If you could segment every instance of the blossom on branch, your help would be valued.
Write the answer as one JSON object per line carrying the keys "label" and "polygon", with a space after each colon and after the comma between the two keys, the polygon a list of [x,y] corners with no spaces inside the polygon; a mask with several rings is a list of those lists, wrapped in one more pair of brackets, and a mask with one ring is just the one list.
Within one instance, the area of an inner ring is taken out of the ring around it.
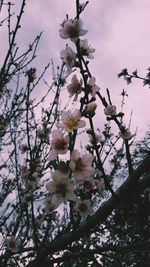
{"label": "blossom on branch", "polygon": [[80,111],[76,109],[72,114],[68,111],[64,111],[62,114],[62,122],[60,122],[57,126],[61,128],[64,128],[66,131],[71,132],[74,130],[76,130],[80,128],[83,128],[86,124],[84,120],[81,120],[81,115]]}
{"label": "blossom on branch", "polygon": [[75,59],[76,59],[76,55],[71,48],[72,47],[67,46],[66,49],[61,51],[60,54],[60,58],[61,58],[63,62],[66,66],[69,72],[71,72],[73,66],[74,67],[76,62]]}
{"label": "blossom on branch", "polygon": [[83,39],[85,40],[80,40],[80,45],[81,53],[83,56],[87,56],[87,58],[92,59],[95,57],[91,54],[95,52],[95,48],[92,48],[89,44],[88,46],[88,42],[87,39]]}
{"label": "blossom on branch", "polygon": [[71,80],[71,85],[70,83],[67,87],[67,89],[70,95],[70,97],[74,96],[74,100],[72,101],[76,101],[78,97],[78,96],[82,91],[82,82],[83,82],[81,78],[80,81],[78,80],[76,75],[73,75],[72,79]]}
{"label": "blossom on branch", "polygon": [[63,202],[67,200],[70,200],[75,201],[76,197],[75,193],[74,195],[74,190],[73,185],[69,179],[70,178],[55,177],[57,176],[53,177],[53,180],[46,184],[46,188],[49,192],[54,193],[51,200],[54,205],[59,205]]}
{"label": "blossom on branch", "polygon": [[92,166],[93,156],[90,154],[84,154],[81,158],[80,152],[78,150],[74,150],[71,155],[70,162],[70,167],[73,172],[77,182],[79,183],[83,183],[86,179],[92,177],[95,173],[95,171],[93,167]]}
{"label": "blossom on branch", "polygon": [[52,138],[51,145],[52,149],[54,149],[55,150],[57,154],[63,154],[67,153],[68,149],[69,141],[69,136],[64,136],[64,134],[58,129],[54,130],[52,132]]}
{"label": "blossom on branch", "polygon": [[95,77],[91,77],[88,83],[90,89],[90,93],[94,98],[96,93],[97,92],[101,89],[95,84],[96,82],[96,78]]}
{"label": "blossom on branch", "polygon": [[82,27],[83,27],[83,23],[81,19],[74,20],[70,19],[71,20],[64,20],[62,24],[61,25],[62,28],[59,31],[60,36],[61,38],[66,39],[70,38],[71,41],[76,42],[79,38],[79,36],[83,36],[84,35],[88,32],[87,30],[83,30]]}

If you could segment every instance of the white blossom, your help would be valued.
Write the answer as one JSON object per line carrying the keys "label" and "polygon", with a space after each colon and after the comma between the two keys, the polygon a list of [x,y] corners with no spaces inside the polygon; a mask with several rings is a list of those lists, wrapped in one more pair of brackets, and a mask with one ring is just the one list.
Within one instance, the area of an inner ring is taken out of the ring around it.
{"label": "white blossom", "polygon": [[74,150],[71,155],[70,162],[70,167],[73,172],[77,182],[79,183],[83,183],[87,178],[93,176],[95,173],[95,171],[93,167],[92,166],[93,156],[90,154],[84,154],[81,158],[80,152],[78,150]]}
{"label": "white blossom", "polygon": [[74,20],[70,19],[71,20],[64,20],[64,21],[61,25],[62,28],[59,31],[60,37],[64,39],[66,39],[70,38],[71,41],[76,42],[79,38],[79,36],[83,36],[84,35],[88,32],[87,30],[83,30],[82,27],[83,27],[83,23],[81,19]]}
{"label": "white blossom", "polygon": [[76,198],[75,193],[74,195],[74,190],[73,185],[70,180],[69,178],[65,178],[54,176],[52,181],[51,181],[46,185],[46,189],[52,193],[55,193],[52,196],[52,203],[54,203],[56,205],[60,205],[63,201],[68,200],[73,200],[73,202]]}
{"label": "white blossom", "polygon": [[75,65],[76,61],[75,58],[76,60],[76,55],[71,48],[72,47],[67,46],[66,49],[61,51],[60,54],[60,58],[61,58],[63,62],[66,66],[68,70],[68,72],[71,72],[72,69]]}
{"label": "white blossom", "polygon": [[90,88],[90,93],[94,98],[96,93],[97,92],[101,89],[95,84],[96,82],[96,78],[95,77],[91,77],[88,83],[88,84]]}
{"label": "white blossom", "polygon": [[67,89],[70,95],[70,97],[74,96],[74,100],[72,101],[76,101],[78,97],[78,96],[82,91],[82,79],[79,80],[81,81],[78,80],[76,75],[74,74],[71,80],[71,85],[70,83],[67,87]]}
{"label": "white blossom", "polygon": [[83,128],[86,124],[84,120],[81,120],[81,115],[80,111],[76,109],[72,114],[70,111],[64,111],[62,114],[62,122],[60,122],[57,126],[61,128],[64,128],[66,131],[71,132],[74,130],[81,128]]}
{"label": "white blossom", "polygon": [[69,140],[69,136],[67,135],[68,136],[64,136],[64,134],[58,129],[54,130],[52,132],[52,138],[51,145],[52,149],[54,149],[55,150],[57,154],[65,154],[68,150]]}
{"label": "white blossom", "polygon": [[83,56],[87,56],[87,58],[92,59],[94,58],[93,53],[95,52],[95,48],[92,48],[89,44],[88,46],[88,42],[87,39],[83,39],[85,40],[80,40],[80,44],[81,52]]}

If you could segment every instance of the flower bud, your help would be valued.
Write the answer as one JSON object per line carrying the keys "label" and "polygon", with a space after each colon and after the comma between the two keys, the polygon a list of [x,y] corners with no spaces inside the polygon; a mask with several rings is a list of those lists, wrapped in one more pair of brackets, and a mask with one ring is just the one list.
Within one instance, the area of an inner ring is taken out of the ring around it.
{"label": "flower bud", "polygon": [[116,115],[116,106],[114,105],[108,105],[104,110],[105,115],[108,116]]}
{"label": "flower bud", "polygon": [[97,107],[97,104],[95,102],[91,102],[87,104],[84,111],[84,114],[88,115],[93,116],[95,115],[95,111]]}

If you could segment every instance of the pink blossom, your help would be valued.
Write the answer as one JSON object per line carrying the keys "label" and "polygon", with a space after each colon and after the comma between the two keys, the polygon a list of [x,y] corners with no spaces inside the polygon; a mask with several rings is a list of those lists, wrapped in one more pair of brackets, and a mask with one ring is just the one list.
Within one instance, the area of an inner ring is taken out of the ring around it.
{"label": "pink blossom", "polygon": [[74,193],[74,190],[73,185],[70,180],[69,178],[63,178],[59,176],[54,176],[52,181],[51,181],[46,185],[46,189],[52,193],[55,193],[52,196],[52,203],[57,206],[58,205],[60,205],[63,201],[70,200],[75,201],[76,197]]}
{"label": "pink blossom", "polygon": [[90,200],[83,200],[83,201],[79,199],[76,200],[76,205],[74,206],[74,210],[78,212],[83,218],[85,218],[89,215],[92,215],[93,211],[93,209],[92,209]]}
{"label": "pink blossom", "polygon": [[116,115],[116,106],[114,105],[107,105],[109,106],[105,107],[104,112],[106,116],[109,116]]}
{"label": "pink blossom", "polygon": [[97,92],[101,89],[95,84],[96,82],[96,81],[95,77],[91,77],[88,83],[88,84],[90,88],[90,93],[94,98],[96,93]]}
{"label": "pink blossom", "polygon": [[76,180],[78,183],[82,183],[89,177],[93,176],[95,174],[95,170],[94,169],[91,165],[92,165],[93,157],[91,154],[84,154],[81,158],[81,156],[78,150],[74,150],[71,155],[70,163],[70,167],[71,169],[74,173]]}
{"label": "pink blossom", "polygon": [[83,39],[85,40],[80,40],[80,44],[81,52],[83,56],[87,56],[87,58],[92,59],[95,57],[91,54],[95,52],[95,48],[92,48],[92,47],[88,45],[88,43],[87,39]]}
{"label": "pink blossom", "polygon": [[71,72],[73,66],[74,67],[75,65],[75,61],[76,63],[75,58],[76,60],[76,55],[73,51],[68,45],[66,48],[66,49],[61,51],[60,54],[60,58],[61,58],[63,62],[66,66],[69,72]]}
{"label": "pink blossom", "polygon": [[58,129],[54,130],[52,132],[52,138],[51,145],[52,149],[54,149],[55,150],[57,154],[63,154],[67,153],[68,149],[69,141],[69,136],[64,136],[64,134]]}
{"label": "pink blossom", "polygon": [[73,76],[71,80],[71,84],[67,86],[67,89],[70,94],[70,97],[75,96],[73,101],[76,101],[78,97],[78,96],[82,91],[82,79],[79,80],[81,81],[78,80],[76,75],[73,75]]}
{"label": "pink blossom", "polygon": [[69,19],[71,20],[64,20],[64,21],[61,25],[62,28],[59,31],[60,37],[64,39],[66,39],[70,38],[71,41],[76,42],[79,38],[79,36],[83,36],[84,35],[88,32],[87,30],[83,30],[82,27],[83,27],[83,23],[81,19],[75,20]]}
{"label": "pink blossom", "polygon": [[62,122],[60,122],[57,126],[61,128],[64,128],[66,131],[71,132],[74,130],[81,128],[83,128],[86,124],[84,120],[81,120],[81,115],[80,111],[76,109],[71,115],[71,112],[69,111],[64,111],[62,114]]}

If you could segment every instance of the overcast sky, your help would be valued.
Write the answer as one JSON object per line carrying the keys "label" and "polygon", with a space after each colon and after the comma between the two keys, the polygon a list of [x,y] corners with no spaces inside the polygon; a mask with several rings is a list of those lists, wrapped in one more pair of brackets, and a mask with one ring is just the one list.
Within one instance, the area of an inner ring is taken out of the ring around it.
{"label": "overcast sky", "polygon": [[[97,83],[103,92],[109,87],[114,105],[118,105],[119,110],[120,93],[123,88],[128,91],[129,97],[126,103],[126,118],[129,119],[129,113],[133,110],[132,129],[139,127],[139,133],[143,129],[148,127],[149,123],[149,112],[150,92],[148,87],[143,87],[141,81],[136,81],[128,87],[123,78],[119,79],[116,77],[123,67],[127,67],[129,71],[133,71],[137,68],[140,74],[144,75],[150,64],[150,0],[90,0],[82,16],[84,24],[84,29],[88,29],[88,33],[86,37],[91,45],[96,49],[95,55],[95,59],[91,60],[90,67],[92,74],[96,77]],[[66,42],[65,40],[60,39],[58,32],[61,24],[67,13],[71,19],[75,16],[75,0],[31,0],[27,2],[24,15],[22,22],[22,27],[19,40],[22,47],[29,43],[41,30],[44,33],[39,46],[39,56],[36,63],[39,68],[44,67],[48,61],[52,58],[56,64],[60,62],[60,51],[65,48]],[[17,7],[19,7],[20,0],[15,0]]]}

